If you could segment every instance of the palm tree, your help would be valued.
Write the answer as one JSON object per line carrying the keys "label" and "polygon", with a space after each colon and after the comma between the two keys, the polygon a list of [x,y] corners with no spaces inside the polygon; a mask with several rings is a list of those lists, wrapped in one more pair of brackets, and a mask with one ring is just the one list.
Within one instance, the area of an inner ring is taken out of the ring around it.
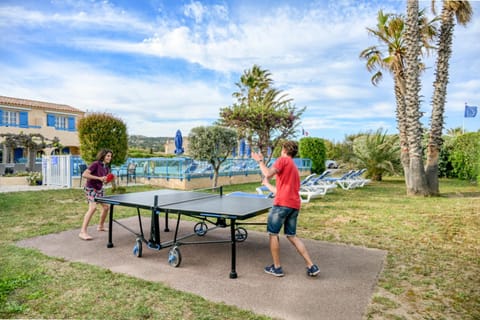
{"label": "palm tree", "polygon": [[[408,176],[409,161],[408,154],[408,147],[406,131],[405,104],[404,98],[405,88],[404,65],[405,48],[403,39],[404,25],[404,21],[402,15],[385,14],[380,10],[377,16],[377,29],[366,28],[370,34],[376,36],[386,48],[386,54],[376,46],[370,47],[361,52],[360,57],[367,60],[367,70],[371,72],[377,70],[372,77],[372,84],[377,85],[383,77],[382,68],[388,71],[393,75],[396,106],[397,127],[399,131],[401,150],[400,156],[405,176]],[[408,181],[406,178],[407,187],[408,189]]]}
{"label": "palm tree", "polygon": [[306,107],[297,110],[291,98],[280,90],[273,87],[273,82],[270,72],[265,69],[261,69],[258,65],[254,65],[251,69],[245,71],[236,85],[240,90],[232,94],[238,102],[229,107],[222,108],[220,111],[220,119],[217,123],[237,129],[239,138],[246,137],[251,147],[254,141],[262,154],[267,158],[269,146],[273,151],[277,144],[283,139],[293,136],[299,124],[299,120]]}
{"label": "palm tree", "polygon": [[[360,58],[367,60],[367,70],[371,72],[376,71],[372,77],[372,84],[377,85],[383,76],[382,69],[388,71],[393,75],[396,106],[397,127],[399,131],[399,139],[401,148],[400,157],[406,179],[405,180],[407,191],[410,187],[409,183],[410,169],[409,146],[407,136],[407,131],[408,127],[406,114],[405,93],[405,59],[406,49],[404,37],[405,29],[404,16],[396,14],[385,14],[380,10],[377,16],[377,29],[367,28],[368,32],[379,40],[382,47],[372,46],[364,50],[360,54]],[[433,26],[435,19],[431,21],[427,21],[423,9],[418,16],[419,26],[421,30],[421,41],[427,55],[432,48],[431,42],[435,34],[435,29]]]}
{"label": "palm tree", "polygon": [[[452,52],[452,44],[455,22],[455,18],[458,23],[465,26],[471,19],[473,13],[470,3],[467,1],[448,0],[443,2],[440,31],[437,42],[438,50],[438,54],[436,62],[436,78],[434,84],[434,88],[432,104],[431,127],[427,149],[427,154],[426,173],[430,194],[435,195],[439,194],[438,170],[439,155],[443,144],[442,133],[444,125],[444,117],[445,105],[449,72],[449,62]],[[435,8],[433,0],[432,6],[433,12]]]}
{"label": "palm tree", "polygon": [[363,167],[367,169],[366,176],[372,178],[372,180],[381,181],[382,177],[385,172],[395,173],[395,162],[398,162],[399,145],[398,143],[398,135],[389,135],[381,129],[378,129],[375,133],[369,132],[359,136],[353,141],[353,157],[358,166]]}
{"label": "palm tree", "polygon": [[240,82],[236,83],[236,85],[240,91],[233,93],[233,97],[237,98],[240,102],[249,105],[256,100],[261,100],[273,82],[271,75],[269,71],[265,69],[261,69],[261,67],[255,64],[251,69],[245,70],[243,74],[240,78]]}
{"label": "palm tree", "polygon": [[456,137],[461,135],[465,132],[464,131],[462,127],[455,127],[457,128],[453,128],[447,129],[447,131],[446,135],[452,137]]}

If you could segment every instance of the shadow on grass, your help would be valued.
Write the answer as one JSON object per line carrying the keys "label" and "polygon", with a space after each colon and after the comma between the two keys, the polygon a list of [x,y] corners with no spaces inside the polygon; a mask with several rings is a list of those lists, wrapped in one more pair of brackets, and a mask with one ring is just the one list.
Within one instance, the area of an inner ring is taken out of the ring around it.
{"label": "shadow on grass", "polygon": [[443,197],[450,198],[479,198],[480,196],[480,192],[451,192],[447,193],[443,193],[441,196]]}

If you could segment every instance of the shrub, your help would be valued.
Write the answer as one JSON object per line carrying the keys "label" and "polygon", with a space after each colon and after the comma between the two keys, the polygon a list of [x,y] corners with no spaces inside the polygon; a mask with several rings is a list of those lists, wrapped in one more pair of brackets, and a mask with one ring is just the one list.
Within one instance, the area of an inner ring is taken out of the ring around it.
{"label": "shrub", "polygon": [[466,180],[477,180],[480,173],[480,132],[474,132],[461,135],[456,138],[450,157],[451,163],[452,161],[453,170],[456,174],[458,178]]}
{"label": "shrub", "polygon": [[326,147],[323,139],[319,138],[310,137],[300,138],[299,145],[299,156],[302,158],[307,158],[311,159],[312,163],[312,170],[311,168],[312,173],[322,173],[325,169],[326,151]]}
{"label": "shrub", "polygon": [[31,185],[38,185],[42,183],[42,178],[43,180],[42,174],[39,172],[30,172],[26,178],[26,179],[30,186]]}

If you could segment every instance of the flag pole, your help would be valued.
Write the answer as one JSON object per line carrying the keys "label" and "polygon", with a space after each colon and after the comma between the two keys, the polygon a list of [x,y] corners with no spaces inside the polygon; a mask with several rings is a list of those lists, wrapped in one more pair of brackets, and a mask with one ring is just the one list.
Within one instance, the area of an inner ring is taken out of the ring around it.
{"label": "flag pole", "polygon": [[[466,133],[465,132],[464,129],[465,115],[464,113],[464,117],[461,119],[463,119],[462,122],[462,134]],[[467,106],[467,102],[465,102],[465,110]]]}

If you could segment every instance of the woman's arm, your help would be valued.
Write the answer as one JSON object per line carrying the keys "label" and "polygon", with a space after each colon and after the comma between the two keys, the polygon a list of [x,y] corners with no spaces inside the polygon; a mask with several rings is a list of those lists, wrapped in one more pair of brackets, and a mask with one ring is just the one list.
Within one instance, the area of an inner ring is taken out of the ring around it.
{"label": "woman's arm", "polygon": [[83,178],[91,180],[99,180],[103,182],[105,181],[105,177],[101,177],[99,176],[93,175],[89,167],[83,172],[82,176]]}

